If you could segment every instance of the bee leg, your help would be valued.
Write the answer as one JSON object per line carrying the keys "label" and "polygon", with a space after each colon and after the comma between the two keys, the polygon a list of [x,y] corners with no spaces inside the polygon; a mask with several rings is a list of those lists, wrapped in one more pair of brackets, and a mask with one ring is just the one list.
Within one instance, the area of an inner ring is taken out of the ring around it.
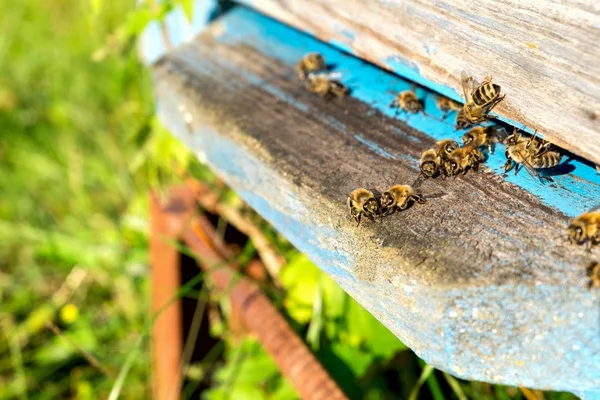
{"label": "bee leg", "polygon": [[359,212],[355,217],[355,219],[357,223],[357,225],[355,226],[359,227],[361,222],[361,217],[362,213]]}
{"label": "bee leg", "polygon": [[369,214],[365,214],[365,215],[368,219],[374,223],[375,223],[375,219],[374,219],[373,215]]}
{"label": "bee leg", "polygon": [[515,167],[515,171],[514,175],[516,176],[519,170],[520,166],[520,164],[516,164]]}
{"label": "bee leg", "polygon": [[488,143],[488,150],[490,154],[493,154],[493,145],[490,143]]}
{"label": "bee leg", "polygon": [[505,173],[510,171],[511,170],[513,166],[513,162],[511,158],[507,155],[507,160],[504,166]]}
{"label": "bee leg", "polygon": [[442,118],[442,120],[446,120],[445,119],[448,113],[448,110],[444,111]]}
{"label": "bee leg", "polygon": [[414,196],[413,197],[413,201],[417,201],[420,204],[424,204],[428,203],[428,200],[422,195],[416,195]]}

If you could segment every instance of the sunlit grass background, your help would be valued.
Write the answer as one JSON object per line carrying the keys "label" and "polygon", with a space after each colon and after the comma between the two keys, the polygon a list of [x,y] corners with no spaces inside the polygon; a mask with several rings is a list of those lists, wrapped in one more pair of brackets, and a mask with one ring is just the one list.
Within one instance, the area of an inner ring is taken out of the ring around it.
{"label": "sunlit grass background", "polygon": [[[208,180],[210,175],[155,120],[149,71],[136,58],[135,39],[150,18],[159,18],[165,10],[148,4],[136,11],[133,1],[103,0],[17,1],[0,0],[0,221],[0,399],[107,398],[111,392],[125,398],[137,399],[150,398],[151,363],[147,335],[152,319],[149,306],[147,193],[149,188],[162,189],[192,167]],[[336,380],[354,398],[450,398],[516,399],[543,394],[475,382],[462,382],[424,365],[376,320],[264,223],[260,224],[289,261],[280,277],[286,294],[273,299]],[[294,391],[255,339],[232,340],[226,326],[212,332],[226,344],[215,352],[215,357],[189,369],[188,381],[201,381],[212,386],[203,396],[210,399],[295,399]],[[545,393],[546,398],[573,398],[569,394]],[[119,373],[125,379],[117,385]]]}

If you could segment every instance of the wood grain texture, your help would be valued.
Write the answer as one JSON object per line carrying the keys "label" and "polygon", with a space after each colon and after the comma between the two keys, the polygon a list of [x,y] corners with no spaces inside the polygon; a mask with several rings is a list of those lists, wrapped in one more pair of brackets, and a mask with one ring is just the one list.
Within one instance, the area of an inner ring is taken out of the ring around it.
{"label": "wood grain texture", "polygon": [[386,68],[418,80],[422,84],[451,96],[457,100],[461,99],[460,75],[463,70],[480,80],[490,73],[508,96],[494,111],[506,120],[537,130],[554,143],[600,165],[600,25],[600,6],[594,1],[560,0],[482,0],[477,2],[442,0],[379,0],[375,1],[353,0],[338,1],[324,0],[241,0],[246,4],[274,17]]}
{"label": "wood grain texture", "polygon": [[[461,377],[515,385],[581,392],[600,390],[600,298],[586,288],[585,268],[591,255],[566,243],[564,232],[570,218],[525,189],[509,183],[490,170],[447,181],[429,180],[421,188],[422,192],[444,194],[425,206],[416,206],[376,224],[366,223],[357,229],[345,206],[346,194],[360,186],[382,190],[394,183],[412,183],[418,175],[417,158],[435,139],[353,97],[330,103],[304,92],[293,78],[293,65],[269,54],[284,54],[295,60],[317,43],[309,37],[295,38],[297,46],[289,48],[291,29],[243,9],[232,11],[199,38],[160,61],[153,67],[160,119],[202,160],[212,166],[245,200],[427,362]],[[399,85],[400,79],[373,68],[369,78]],[[549,189],[569,197],[569,190],[558,187]]]}

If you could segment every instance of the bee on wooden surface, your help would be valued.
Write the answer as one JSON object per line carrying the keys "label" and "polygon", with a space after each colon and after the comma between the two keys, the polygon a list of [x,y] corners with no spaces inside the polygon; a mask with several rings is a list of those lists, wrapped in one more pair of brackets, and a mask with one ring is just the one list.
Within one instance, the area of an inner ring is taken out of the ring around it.
{"label": "bee on wooden surface", "polygon": [[592,289],[599,289],[600,287],[600,262],[592,262],[587,268],[587,276],[589,279],[589,288]]}
{"label": "bee on wooden surface", "polygon": [[461,78],[461,81],[466,103],[463,108],[465,118],[469,123],[474,124],[487,120],[489,112],[506,96],[500,96],[501,87],[493,83],[491,76],[486,76],[483,83],[479,84],[474,82],[473,78],[469,76],[463,70]]}
{"label": "bee on wooden surface", "polygon": [[580,215],[573,220],[568,228],[569,243],[581,245],[587,245],[588,250],[591,250],[592,246],[600,244],[600,205],[593,208],[587,212]]}
{"label": "bee on wooden surface", "polygon": [[359,188],[351,192],[347,200],[347,204],[350,211],[350,215],[354,218],[358,227],[361,221],[361,217],[364,216],[368,219],[374,222],[376,217],[382,217],[382,213],[379,202],[371,191],[363,188]]}
{"label": "bee on wooden surface", "polygon": [[552,181],[552,178],[547,176],[540,176],[536,170],[554,167],[560,163],[562,157],[559,152],[552,150],[552,144],[544,140],[536,138],[537,132],[529,139],[522,137],[515,128],[512,134],[507,137],[504,142],[507,147],[505,153],[507,160],[504,167],[506,172],[510,171],[515,163],[515,176],[518,172],[519,168],[522,164],[531,176]]}
{"label": "bee on wooden surface", "polygon": [[332,74],[326,73],[309,73],[305,82],[305,87],[307,91],[314,93],[328,100],[337,97],[345,97],[349,92],[349,88],[339,81],[333,78]]}
{"label": "bee on wooden surface", "polygon": [[306,79],[309,74],[315,72],[327,72],[328,70],[324,57],[320,53],[314,52],[305,54],[302,59],[297,63],[295,68],[298,75],[301,80]]}
{"label": "bee on wooden surface", "polygon": [[475,171],[478,171],[479,164],[484,160],[484,155],[477,147],[469,145],[462,147],[456,149],[449,154],[447,160],[443,163],[444,173],[447,177],[459,175],[461,172],[464,176],[470,168]]}
{"label": "bee on wooden surface", "polygon": [[427,201],[423,195],[419,194],[409,185],[393,185],[384,192],[381,197],[381,208],[383,216],[387,216],[392,214],[397,211],[403,211],[407,209],[416,202],[422,204],[427,203]]}
{"label": "bee on wooden surface", "polygon": [[442,173],[442,177],[446,178],[441,168],[443,163],[448,157],[450,153],[459,147],[458,143],[452,140],[445,139],[435,143],[433,148],[426,150],[422,155],[419,166],[423,177],[427,179],[436,175],[436,173]]}
{"label": "bee on wooden surface", "polygon": [[407,91],[400,92],[392,102],[390,105],[391,108],[395,108],[402,111],[410,113],[417,113],[423,111],[423,104],[418,98],[416,94],[413,90],[405,90]]}
{"label": "bee on wooden surface", "polygon": [[464,107],[460,104],[444,96],[439,96],[437,99],[436,104],[439,110],[443,112],[442,120],[443,119],[445,119],[449,111],[459,111]]}
{"label": "bee on wooden surface", "polygon": [[490,154],[493,154],[493,145],[499,141],[498,130],[497,126],[492,126],[484,127],[478,126],[473,128],[464,134],[462,138],[464,145],[470,145],[478,147],[486,146]]}

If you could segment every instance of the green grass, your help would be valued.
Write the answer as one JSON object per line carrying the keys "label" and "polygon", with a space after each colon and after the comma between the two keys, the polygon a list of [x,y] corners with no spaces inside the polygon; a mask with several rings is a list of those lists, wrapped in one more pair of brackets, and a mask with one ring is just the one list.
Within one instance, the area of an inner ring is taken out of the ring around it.
{"label": "green grass", "polygon": [[[107,398],[118,391],[123,398],[149,398],[151,371],[147,336],[153,320],[149,307],[147,193],[150,187],[160,188],[177,179],[177,174],[190,166],[191,156],[156,122],[149,73],[138,61],[130,35],[137,33],[150,16],[149,8],[134,13],[134,1],[0,1],[0,130],[0,399]],[[280,278],[287,294],[273,298],[342,388],[360,398],[444,398],[522,399],[519,389],[459,381],[426,367],[376,320],[267,225],[259,222],[289,261]],[[261,347],[251,339],[233,342],[227,330],[212,329],[223,341],[202,364],[189,366],[189,375],[213,384],[205,398],[218,399],[231,392],[252,398],[291,399],[296,395]],[[47,328],[50,321],[62,331],[59,336]],[[545,398],[562,399],[570,395],[552,394]],[[247,247],[243,257],[254,255],[252,247]]]}
{"label": "green grass", "polygon": [[[146,189],[159,168],[151,158],[154,140],[163,140],[164,133],[152,128],[153,137],[143,143],[138,140],[145,127],[152,125],[153,103],[148,72],[140,65],[134,51],[114,52],[100,62],[92,61],[92,53],[103,45],[133,7],[133,2],[109,1],[95,13],[87,1],[13,2],[4,1],[0,6],[0,57],[5,61],[0,66],[0,244],[0,302],[2,306],[0,319],[0,398],[63,398],[70,396],[85,398],[106,398],[114,381],[93,367],[64,339],[56,336],[45,327],[47,321],[54,321],[70,339],[98,359],[108,370],[117,371],[139,339],[148,318],[147,243]],[[147,398],[149,387],[148,353],[145,349],[136,359],[123,392],[129,398]],[[70,315],[59,311],[67,304],[74,304],[79,316]],[[131,164],[134,159],[142,159],[134,169]],[[69,283],[74,275],[79,281]]]}

